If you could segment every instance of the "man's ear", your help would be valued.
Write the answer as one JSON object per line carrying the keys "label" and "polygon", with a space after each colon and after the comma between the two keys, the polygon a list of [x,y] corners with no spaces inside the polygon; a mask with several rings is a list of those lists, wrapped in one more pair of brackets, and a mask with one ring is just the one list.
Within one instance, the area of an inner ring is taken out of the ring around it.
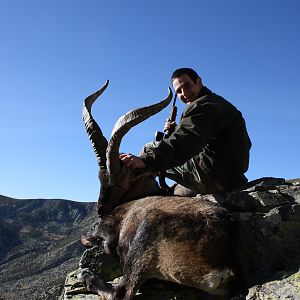
{"label": "man's ear", "polygon": [[198,84],[201,88],[202,86],[202,80],[199,76],[197,79],[197,86]]}

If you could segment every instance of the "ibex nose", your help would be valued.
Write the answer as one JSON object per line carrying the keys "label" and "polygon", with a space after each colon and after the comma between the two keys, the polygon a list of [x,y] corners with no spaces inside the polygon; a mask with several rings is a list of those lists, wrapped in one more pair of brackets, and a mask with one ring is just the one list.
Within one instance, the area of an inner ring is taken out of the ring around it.
{"label": "ibex nose", "polygon": [[90,240],[85,236],[82,236],[81,239],[81,244],[87,247],[91,246],[92,244]]}
{"label": "ibex nose", "polygon": [[81,244],[88,248],[90,248],[96,246],[101,247],[101,249],[104,248],[103,245],[103,241],[100,237],[87,234],[88,235],[83,235],[81,238]]}
{"label": "ibex nose", "polygon": [[92,236],[87,235],[83,235],[81,238],[81,244],[88,248],[93,246],[97,245],[97,238]]}

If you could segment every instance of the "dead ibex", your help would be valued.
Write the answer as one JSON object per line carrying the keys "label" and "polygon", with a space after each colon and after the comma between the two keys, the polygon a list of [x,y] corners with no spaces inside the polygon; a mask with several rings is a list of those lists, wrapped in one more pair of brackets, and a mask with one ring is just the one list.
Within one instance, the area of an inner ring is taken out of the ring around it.
{"label": "dead ibex", "polygon": [[237,250],[237,231],[231,214],[218,204],[199,198],[193,198],[173,196],[158,196],[160,190],[153,175],[149,172],[135,172],[123,166],[119,160],[119,148],[122,138],[132,127],[158,112],[168,105],[172,97],[170,88],[168,97],[162,101],[151,106],[131,111],[119,119],[114,128],[109,143],[104,137],[99,127],[91,115],[91,106],[96,99],[107,87],[108,81],[100,90],[85,99],[83,111],[83,118],[99,164],[99,177],[101,184],[100,194],[98,204],[99,224],[81,240],[86,245],[97,245],[107,254],[118,254],[123,267],[123,276],[121,282],[116,286],[109,285],[100,274],[95,275],[89,270],[83,270],[79,277],[90,289],[102,295],[107,299],[132,299],[142,284],[149,278],[155,278],[173,282],[200,289],[215,295],[227,295],[234,296],[245,291],[244,279],[240,266],[239,254]]}

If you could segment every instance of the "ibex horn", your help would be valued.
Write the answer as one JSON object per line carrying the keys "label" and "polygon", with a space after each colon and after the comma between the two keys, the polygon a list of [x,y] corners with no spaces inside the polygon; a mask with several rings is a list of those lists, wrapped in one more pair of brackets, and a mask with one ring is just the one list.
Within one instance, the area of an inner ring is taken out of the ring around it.
{"label": "ibex horn", "polygon": [[110,174],[116,176],[120,173],[119,150],[120,144],[123,137],[131,128],[159,112],[169,104],[171,100],[173,95],[170,87],[168,97],[163,100],[157,103],[150,106],[141,108],[135,109],[127,113],[118,119],[113,129],[112,134],[109,141],[107,149],[107,168]]}
{"label": "ibex horn", "polygon": [[99,167],[103,167],[106,168],[106,151],[108,143],[102,132],[100,128],[92,116],[91,111],[92,106],[96,99],[104,92],[108,85],[109,80],[107,80],[103,87],[96,92],[87,97],[84,102],[82,113],[83,119],[86,129],[88,135],[96,155],[97,160]]}

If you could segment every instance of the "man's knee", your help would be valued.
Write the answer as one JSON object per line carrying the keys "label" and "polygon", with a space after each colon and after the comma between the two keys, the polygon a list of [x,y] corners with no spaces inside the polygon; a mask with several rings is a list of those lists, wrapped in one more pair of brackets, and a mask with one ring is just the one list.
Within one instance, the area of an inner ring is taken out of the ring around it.
{"label": "man's knee", "polygon": [[174,193],[173,194],[177,196],[181,196],[190,197],[196,196],[198,194],[192,189],[190,189],[180,184],[176,184],[174,189]]}
{"label": "man's knee", "polygon": [[146,143],[141,150],[139,154],[139,155],[143,155],[147,154],[149,148],[152,148],[156,146],[158,142],[156,141],[151,141],[153,142]]}

